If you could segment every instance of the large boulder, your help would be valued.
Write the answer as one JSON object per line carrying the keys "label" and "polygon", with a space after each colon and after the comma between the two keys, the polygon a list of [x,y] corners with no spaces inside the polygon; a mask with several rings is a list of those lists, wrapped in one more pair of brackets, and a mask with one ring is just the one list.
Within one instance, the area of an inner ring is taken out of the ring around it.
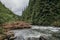
{"label": "large boulder", "polygon": [[6,36],[2,34],[0,34],[0,40],[4,40],[4,39]]}
{"label": "large boulder", "polygon": [[31,25],[29,23],[21,21],[16,21],[18,22],[7,23],[3,24],[3,28],[8,29],[15,29],[26,28],[31,28]]}
{"label": "large boulder", "polygon": [[0,40],[2,40],[3,39],[1,35],[0,36]]}
{"label": "large boulder", "polygon": [[5,35],[5,36],[4,40],[13,40],[17,37],[15,37],[13,32],[12,31],[9,31],[4,33]]}

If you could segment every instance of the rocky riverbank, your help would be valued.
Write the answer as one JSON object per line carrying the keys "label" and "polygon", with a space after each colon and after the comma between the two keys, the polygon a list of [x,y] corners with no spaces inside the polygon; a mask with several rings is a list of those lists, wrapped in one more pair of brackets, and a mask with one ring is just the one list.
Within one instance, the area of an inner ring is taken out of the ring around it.
{"label": "rocky riverbank", "polygon": [[29,23],[22,21],[15,21],[17,22],[13,22],[5,23],[1,25],[3,29],[3,34],[0,35],[0,40],[4,40],[15,39],[14,33],[11,31],[9,30],[21,29],[26,29],[27,27],[27,29],[31,28],[31,25]]}
{"label": "rocky riverbank", "polygon": [[3,28],[8,29],[22,29],[27,28],[31,28],[31,25],[29,23],[22,21],[15,21],[17,22],[7,23],[3,24]]}
{"label": "rocky riverbank", "polygon": [[13,32],[9,31],[8,32],[4,32],[4,34],[0,34],[0,40],[9,40],[13,39],[14,40],[15,39],[14,34]]}

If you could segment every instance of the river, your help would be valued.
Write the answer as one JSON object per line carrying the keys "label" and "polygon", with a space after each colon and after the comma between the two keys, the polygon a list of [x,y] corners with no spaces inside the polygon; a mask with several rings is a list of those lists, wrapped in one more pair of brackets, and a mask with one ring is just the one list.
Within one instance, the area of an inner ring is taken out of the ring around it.
{"label": "river", "polygon": [[56,27],[44,26],[32,26],[32,28],[30,29],[23,29],[15,30],[11,30],[15,33],[16,39],[14,40],[60,40],[60,27]]}

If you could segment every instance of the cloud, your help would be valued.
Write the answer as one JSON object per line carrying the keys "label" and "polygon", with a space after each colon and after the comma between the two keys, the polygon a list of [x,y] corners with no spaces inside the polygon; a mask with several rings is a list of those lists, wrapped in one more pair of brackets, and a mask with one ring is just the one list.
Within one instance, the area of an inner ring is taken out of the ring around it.
{"label": "cloud", "polygon": [[22,15],[22,12],[24,8],[26,8],[27,5],[28,7],[29,0],[0,0],[5,6],[11,10],[16,14],[18,15]]}

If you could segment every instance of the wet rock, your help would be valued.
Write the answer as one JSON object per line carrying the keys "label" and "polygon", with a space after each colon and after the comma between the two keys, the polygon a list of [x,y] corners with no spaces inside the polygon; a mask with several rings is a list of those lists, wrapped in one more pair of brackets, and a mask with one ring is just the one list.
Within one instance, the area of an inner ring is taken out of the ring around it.
{"label": "wet rock", "polygon": [[0,40],[2,40],[3,39],[1,35],[0,36]]}
{"label": "wet rock", "polygon": [[46,40],[48,39],[42,36],[40,36],[39,40]]}
{"label": "wet rock", "polygon": [[4,40],[14,40],[15,38],[14,33],[11,31],[7,31],[9,32],[5,32],[6,37],[5,38]]}
{"label": "wet rock", "polygon": [[27,28],[31,28],[31,25],[29,23],[21,21],[16,21],[18,22],[7,23],[3,24],[3,28],[8,29],[22,29]]}
{"label": "wet rock", "polygon": [[0,34],[0,40],[4,40],[5,36],[6,35]]}
{"label": "wet rock", "polygon": [[27,38],[27,40],[39,40],[39,38],[31,37],[32,38]]}

